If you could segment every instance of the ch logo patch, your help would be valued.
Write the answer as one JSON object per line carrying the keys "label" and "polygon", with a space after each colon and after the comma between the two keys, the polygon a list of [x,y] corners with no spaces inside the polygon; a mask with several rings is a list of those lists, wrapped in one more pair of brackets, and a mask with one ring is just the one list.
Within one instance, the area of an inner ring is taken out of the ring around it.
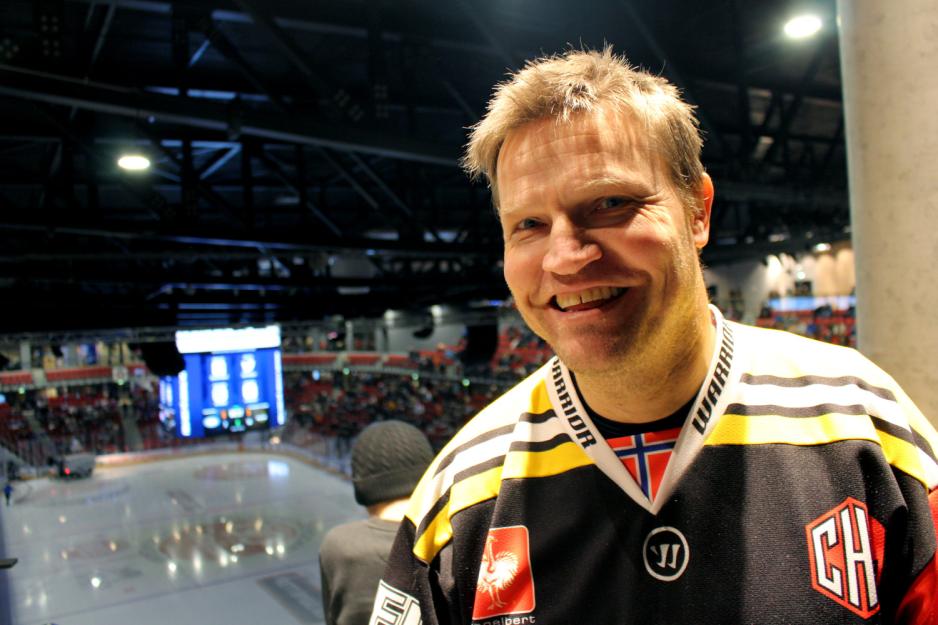
{"label": "ch logo patch", "polygon": [[653,529],[646,538],[643,547],[643,556],[646,569],[651,576],[659,580],[669,582],[678,579],[684,572],[689,562],[689,547],[686,539],[680,531],[673,527],[666,526]]}
{"label": "ch logo patch", "polygon": [[853,498],[847,498],[843,503],[808,524],[806,530],[813,588],[863,618],[869,618],[880,610],[876,585],[882,570],[885,533],[883,526],[869,515],[865,504]]}
{"label": "ch logo patch", "polygon": [[530,562],[530,555],[528,531],[524,525],[489,529],[480,565],[472,617],[472,621],[488,619],[495,616],[526,613],[533,612],[535,605],[535,596],[533,578]]}

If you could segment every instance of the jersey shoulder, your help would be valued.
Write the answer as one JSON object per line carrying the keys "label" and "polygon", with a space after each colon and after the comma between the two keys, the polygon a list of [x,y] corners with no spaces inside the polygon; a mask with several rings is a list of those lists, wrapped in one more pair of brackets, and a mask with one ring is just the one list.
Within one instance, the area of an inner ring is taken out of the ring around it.
{"label": "jersey shoulder", "polygon": [[709,443],[734,442],[743,444],[780,443],[811,445],[847,440],[864,439],[879,444],[892,464],[933,488],[938,482],[938,434],[914,403],[891,376],[855,349],[825,343],[786,332],[733,324],[734,334],[744,356],[740,359],[738,379],[731,403]]}
{"label": "jersey shoulder", "polygon": [[545,365],[490,404],[466,424],[440,452],[424,475],[411,498],[406,516],[415,529],[414,555],[427,563],[452,539],[452,516],[499,496],[503,479],[545,477],[592,463],[590,459],[568,436],[553,411],[546,386],[550,365]]}
{"label": "jersey shoulder", "polygon": [[546,415],[552,411],[545,383],[547,369],[545,365],[504,393],[474,416],[451,438],[434,459],[415,490],[407,516],[416,524],[427,511],[427,505],[440,499],[461,471],[505,456],[513,440],[516,426],[525,415]]}
{"label": "jersey shoulder", "polygon": [[[854,348],[827,343],[785,331],[751,326],[729,322],[738,341],[743,341],[748,349],[747,369],[752,373],[761,372],[778,375],[839,374],[851,373],[871,378],[871,381],[881,381],[889,376]],[[889,378],[890,384],[896,384]]]}

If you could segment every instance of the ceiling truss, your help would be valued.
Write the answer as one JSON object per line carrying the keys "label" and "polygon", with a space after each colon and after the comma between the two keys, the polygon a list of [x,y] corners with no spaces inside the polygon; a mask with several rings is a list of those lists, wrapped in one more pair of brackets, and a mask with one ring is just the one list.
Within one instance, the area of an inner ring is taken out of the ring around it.
{"label": "ceiling truss", "polygon": [[[0,11],[0,295],[18,304],[8,331],[133,325],[242,323],[368,314],[447,303],[459,306],[507,296],[500,271],[501,235],[484,186],[468,181],[457,166],[466,127],[478,120],[491,86],[534,55],[563,50],[571,40],[594,48],[608,41],[638,64],[663,72],[695,104],[706,141],[703,160],[718,186],[712,237],[703,259],[712,264],[809,247],[814,241],[844,239],[848,220],[844,140],[835,37],[829,33],[799,51],[760,33],[790,4],[781,0],[753,5],[734,0],[705,7],[689,0],[608,0],[589,15],[558,2],[544,3],[535,17],[495,2],[453,4],[327,1],[300,12],[285,0],[196,0],[180,3],[127,0],[10,0]],[[114,167],[116,155],[127,148],[146,152],[154,163],[148,174],[133,176]]]}

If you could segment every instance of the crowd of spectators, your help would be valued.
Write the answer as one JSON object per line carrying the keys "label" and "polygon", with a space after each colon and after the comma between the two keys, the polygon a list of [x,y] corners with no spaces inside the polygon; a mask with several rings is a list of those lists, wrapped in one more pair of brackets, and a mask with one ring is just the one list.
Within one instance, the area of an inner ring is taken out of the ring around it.
{"label": "crowd of spectators", "polygon": [[125,388],[113,383],[105,383],[26,391],[9,395],[6,402],[0,406],[0,438],[9,449],[33,464],[50,463],[60,455],[85,451],[100,453],[112,453],[126,449],[126,438],[121,416],[127,411],[141,415],[147,414],[153,404],[147,393],[139,392],[132,394]]}
{"label": "crowd of spectators", "polygon": [[547,361],[553,355],[553,351],[544,341],[525,326],[510,326],[499,335],[499,342],[491,364],[494,375],[500,379],[518,380],[530,374]]}
{"label": "crowd of spectators", "polygon": [[[375,420],[398,419],[409,422],[424,430],[437,449],[469,418],[509,386],[544,363],[552,354],[543,342],[525,328],[510,327],[499,335],[497,347],[490,361],[468,365],[459,358],[463,345],[440,345],[434,350],[423,350],[381,360],[388,371],[373,371],[374,367],[328,367],[314,374],[310,369],[286,371],[284,383],[286,405],[290,418],[284,440],[301,443],[310,436],[335,440],[338,452],[343,453],[361,429]],[[134,438],[125,430],[130,422],[137,428],[143,449],[176,446],[189,441],[177,441],[159,422],[158,389],[153,380],[149,383],[118,384],[112,381],[8,392],[0,406],[0,443],[35,465],[69,452],[87,451],[102,453],[129,451]]]}
{"label": "crowd of spectators", "polygon": [[[464,422],[516,381],[532,372],[553,354],[543,341],[523,326],[511,326],[501,332],[492,359],[468,368],[458,358],[462,345],[441,345],[435,350],[414,351],[395,361],[395,372],[360,371],[356,368],[286,371],[284,384],[287,408],[291,418],[286,438],[302,443],[304,437],[313,436],[335,440],[339,453],[344,452],[361,429],[375,420],[399,419],[423,428],[436,448],[441,447]],[[14,451],[34,449],[41,438],[42,453],[50,455],[82,450],[104,453],[127,450],[128,442],[122,417],[129,416],[141,433],[145,448],[175,444],[171,435],[162,429],[158,419],[158,402],[155,385],[124,386],[110,383],[52,389],[34,390],[8,395],[8,402],[0,404],[0,441]],[[787,330],[829,342],[852,345],[856,342],[852,311],[840,312],[823,309],[797,313],[776,313],[766,309],[757,324]]]}
{"label": "crowd of spectators", "polygon": [[28,440],[33,437],[32,432],[23,413],[24,411],[19,402],[12,404],[8,402],[0,403],[0,444],[13,451],[19,450],[19,441],[24,440]]}
{"label": "crowd of spectators", "polygon": [[758,326],[783,330],[825,342],[852,347],[856,347],[856,335],[855,312],[853,308],[846,310],[834,310],[829,306],[823,306],[813,310],[785,311],[775,311],[765,306],[756,322]]}
{"label": "crowd of spectators", "polygon": [[[284,440],[301,446],[312,438],[335,440],[334,452],[345,454],[359,431],[373,421],[392,419],[407,421],[422,429],[437,448],[441,447],[464,422],[504,390],[505,384],[479,383],[429,374],[373,373],[347,369],[320,372],[315,380],[311,372],[289,371],[284,376],[285,397],[289,418]],[[31,464],[43,465],[64,454],[85,451],[104,453],[130,451],[125,416],[134,422],[141,436],[143,449],[176,446],[182,444],[159,424],[157,391],[142,387],[130,392],[112,393],[108,384],[63,388],[59,394],[32,390],[11,396],[0,407],[0,443]]]}
{"label": "crowd of spectators", "polygon": [[310,439],[323,438],[335,441],[334,453],[346,454],[355,435],[371,422],[390,419],[396,419],[411,423],[424,431],[436,449],[441,448],[466,421],[509,387],[547,361],[553,353],[542,340],[525,327],[510,326],[500,333],[494,354],[487,362],[465,363],[459,357],[465,345],[440,345],[434,350],[413,350],[404,361],[394,360],[395,372],[359,371],[355,369],[295,371],[285,373],[286,401],[291,418],[285,440],[303,447]]}
{"label": "crowd of spectators", "polygon": [[[523,326],[511,326],[501,332],[492,359],[468,367],[459,358],[462,345],[446,346],[383,358],[381,367],[332,367],[287,370],[284,375],[285,398],[289,419],[282,440],[302,446],[311,439],[332,441],[335,452],[346,453],[358,432],[373,421],[395,419],[410,422],[423,430],[437,450],[471,417],[510,386],[546,362],[553,353],[544,342]],[[33,461],[80,450],[107,453],[127,450],[131,442],[125,429],[127,420],[138,428],[143,448],[181,445],[159,422],[158,392],[156,382],[132,384],[100,383],[51,389],[34,389],[6,394],[6,402],[0,402],[0,444]],[[780,328],[829,342],[850,345],[856,344],[853,311],[833,311],[829,308],[797,313],[780,313],[764,310],[757,325]]]}
{"label": "crowd of spectators", "polygon": [[396,419],[411,423],[423,430],[436,448],[441,447],[464,422],[502,392],[505,386],[494,383],[480,383],[442,377],[432,378],[416,372],[410,375],[337,371],[313,373],[303,372],[289,372],[285,374],[286,401],[291,414],[291,440],[302,441],[303,434],[308,433],[336,439],[340,453],[346,451],[356,434],[371,422],[390,419]]}

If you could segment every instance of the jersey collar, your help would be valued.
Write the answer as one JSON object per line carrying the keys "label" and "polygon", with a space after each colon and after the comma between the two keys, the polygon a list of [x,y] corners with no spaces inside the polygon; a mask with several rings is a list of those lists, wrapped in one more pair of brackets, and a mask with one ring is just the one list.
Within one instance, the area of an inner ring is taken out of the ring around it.
{"label": "jersey collar", "polygon": [[728,388],[734,385],[739,376],[738,366],[734,366],[734,339],[731,325],[725,321],[717,308],[711,305],[710,311],[714,320],[717,338],[706,376],[684,423],[656,497],[653,501],[647,497],[595,426],[578,394],[569,369],[555,356],[548,364],[547,388],[553,409],[570,437],[589,455],[597,466],[630,497],[638,504],[653,514],[657,513],[673,492],[679,480],[696,457],[729,401]]}

